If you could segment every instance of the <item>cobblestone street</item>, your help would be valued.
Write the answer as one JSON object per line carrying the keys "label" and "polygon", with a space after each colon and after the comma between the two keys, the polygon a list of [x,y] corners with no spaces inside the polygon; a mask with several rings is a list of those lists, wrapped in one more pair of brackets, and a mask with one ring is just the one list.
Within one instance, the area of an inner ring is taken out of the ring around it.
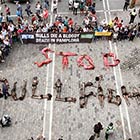
{"label": "cobblestone street", "polygon": [[[104,128],[101,132],[100,137],[94,140],[105,140],[105,132],[106,128],[110,122],[113,122],[115,130],[113,135],[108,140],[128,140],[131,136],[133,140],[140,140],[140,101],[136,101],[135,99],[130,99],[130,105],[128,106],[121,94],[121,86],[125,85],[129,93],[131,92],[135,86],[140,92],[140,38],[135,38],[133,42],[126,40],[114,42],[106,39],[100,39],[91,43],[57,44],[23,44],[19,42],[13,45],[10,53],[4,63],[0,63],[0,77],[4,77],[8,79],[10,86],[10,92],[14,82],[17,81],[17,96],[21,96],[21,88],[23,84],[23,80],[27,80],[27,95],[24,101],[14,101],[10,96],[6,101],[4,98],[0,98],[0,117],[5,114],[9,114],[12,119],[12,126],[5,128],[0,127],[0,140],[27,140],[32,137],[35,138],[40,134],[44,134],[47,140],[58,140],[62,135],[64,140],[89,140],[90,136],[94,134],[93,128],[96,123],[101,122]],[[115,3],[110,0],[104,0],[100,1],[96,0],[97,2],[96,7],[98,19],[98,23],[107,17],[108,20],[116,16],[123,18],[125,24],[129,22],[129,12],[121,10],[123,6],[121,0],[115,0]],[[98,98],[93,96],[89,98],[86,108],[80,108],[79,104],[80,88],[80,84],[83,82],[93,82],[96,86],[86,88],[86,95],[92,90],[95,94],[97,91],[95,77],[103,74],[103,79],[101,83],[105,96],[105,102],[104,107],[100,106]],[[41,50],[46,47],[47,47],[57,53],[61,51],[66,52],[73,52],[78,54],[79,56],[69,57],[69,64],[68,69],[62,69],[62,57],[57,55],[54,53],[49,53],[49,57],[53,60],[50,64],[39,68],[33,63],[37,61],[41,62],[46,58],[41,54]],[[68,9],[68,0],[62,0],[58,4],[58,14],[63,16],[68,15],[68,17],[72,17],[78,24],[82,23],[84,16],[74,16]],[[38,76],[39,82],[36,95],[51,93],[53,96],[52,101],[31,99],[32,91],[32,79],[34,76]],[[56,96],[57,94],[54,88],[54,84],[58,78],[63,82],[61,97],[76,97],[76,103],[70,103],[55,101]],[[113,68],[105,69],[103,62],[103,53],[108,53],[113,52],[120,60],[120,64]],[[78,67],[77,62],[77,57],[84,54],[88,54],[94,62],[95,68],[94,70],[86,70],[82,67]],[[107,88],[111,88],[115,90],[115,94],[122,96],[122,104],[118,106],[108,103],[107,96]],[[50,13],[50,21],[54,21],[55,14],[51,13],[51,4],[49,9]],[[12,8],[13,16],[15,13],[14,8],[15,4],[9,4]],[[140,22],[140,18],[136,17],[136,22]],[[32,2],[33,6],[37,0]],[[136,7],[137,10],[140,7]]]}

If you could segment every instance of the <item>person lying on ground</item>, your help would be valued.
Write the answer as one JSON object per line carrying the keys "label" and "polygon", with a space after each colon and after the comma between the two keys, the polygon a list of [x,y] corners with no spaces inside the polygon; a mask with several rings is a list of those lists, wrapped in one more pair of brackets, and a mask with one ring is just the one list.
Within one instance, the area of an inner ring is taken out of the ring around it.
{"label": "person lying on ground", "polygon": [[58,53],[55,54],[58,55],[62,56],[62,61],[63,69],[66,68],[68,68],[69,61],[68,57],[73,56],[77,56],[77,54],[72,52],[63,52],[61,51]]}
{"label": "person lying on ground", "polygon": [[103,93],[103,89],[99,84],[97,91],[99,102],[101,107],[104,107],[104,103],[105,95]]}
{"label": "person lying on ground", "polygon": [[122,95],[124,98],[128,106],[129,104],[130,106],[130,102],[128,98],[130,97],[130,93],[128,93],[125,86],[121,86],[121,89]]}
{"label": "person lying on ground", "polygon": [[38,67],[42,67],[43,65],[47,65],[53,61],[49,58],[41,62],[34,62],[34,65],[35,63]]}
{"label": "person lying on ground", "polygon": [[121,95],[117,95],[115,96],[114,97],[113,92],[115,92],[115,90],[109,88],[107,89],[108,91],[108,103],[112,103],[118,106],[121,104],[122,100],[120,96]]}
{"label": "person lying on ground", "polygon": [[113,97],[113,92],[115,92],[115,90],[109,88],[107,89],[108,93],[108,103],[111,103],[113,99],[114,95]]}
{"label": "person lying on ground", "polygon": [[44,94],[38,95],[34,95],[30,98],[37,99],[44,99],[51,100],[52,96],[49,92],[47,95],[42,95]]}
{"label": "person lying on ground", "polygon": [[81,82],[83,83],[79,83],[80,93],[80,95],[83,95],[85,92],[85,82]]}
{"label": "person lying on ground", "polygon": [[135,87],[134,86],[132,93],[129,97],[131,98],[140,97],[140,93],[138,89]]}
{"label": "person lying on ground", "polygon": [[32,82],[32,96],[34,96],[39,82],[38,79],[38,77],[33,77]]}
{"label": "person lying on ground", "polygon": [[131,99],[135,98],[139,106],[140,102],[140,94],[139,90],[135,87],[134,87],[130,98],[133,98]]}
{"label": "person lying on ground", "polygon": [[81,95],[79,98],[79,102],[80,108],[86,108],[88,100],[88,97],[84,96],[86,95]]}
{"label": "person lying on ground", "polygon": [[86,95],[87,94],[80,94],[79,101],[80,108],[85,108],[87,104],[88,100],[89,97],[92,96],[97,96],[91,91],[90,93]]}
{"label": "person lying on ground", "polygon": [[94,86],[92,82],[88,82],[84,84],[85,89],[87,87]]}
{"label": "person lying on ground", "polygon": [[60,97],[61,95],[60,94],[62,90],[62,85],[63,85],[60,79],[57,79],[57,80],[54,85],[56,87],[54,87],[56,90],[57,94],[57,98],[62,98]]}
{"label": "person lying on ground", "polygon": [[57,96],[55,100],[58,101],[67,102],[71,103],[70,102],[76,103],[76,98],[72,97],[57,98]]}
{"label": "person lying on ground", "polygon": [[27,81],[25,79],[24,82],[22,89],[22,93],[20,97],[19,96],[19,100],[24,100],[27,92],[27,87],[26,89],[27,85]]}
{"label": "person lying on ground", "polygon": [[18,100],[16,92],[16,88],[17,82],[14,82],[14,83],[13,87],[11,91],[11,95],[15,102],[16,101]]}

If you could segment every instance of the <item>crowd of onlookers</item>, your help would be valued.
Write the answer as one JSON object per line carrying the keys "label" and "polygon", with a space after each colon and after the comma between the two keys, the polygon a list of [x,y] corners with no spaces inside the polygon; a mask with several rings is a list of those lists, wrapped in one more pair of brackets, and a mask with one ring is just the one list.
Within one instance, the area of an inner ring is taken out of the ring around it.
{"label": "crowd of onlookers", "polygon": [[[0,15],[0,46],[1,44],[0,51],[0,62],[4,62],[5,57],[8,55],[12,47],[13,43],[19,40],[19,36],[17,36],[23,32],[57,32],[55,33],[61,32],[65,33],[78,32],[112,32],[112,37],[113,41],[122,40],[127,40],[125,39],[132,41],[136,37],[140,37],[140,23],[134,23],[135,18],[137,15],[137,13],[135,9],[131,12],[130,13],[130,21],[128,25],[124,24],[123,20],[118,17],[116,17],[109,22],[109,23],[104,19],[100,22],[99,23],[95,8],[96,4],[97,3],[90,1],[92,0],[69,0],[68,6],[69,10],[73,11],[74,16],[75,14],[76,16],[79,11],[80,15],[84,15],[83,21],[82,24],[79,24],[70,17],[57,14],[57,5],[58,3],[54,0],[53,3],[53,11],[55,14],[55,20],[51,25],[49,22],[49,15],[50,13],[48,11],[50,3],[48,0],[44,0],[43,2],[39,1],[36,4],[35,9],[35,13],[32,12],[31,7],[30,1],[27,1],[25,11],[27,16],[23,16],[23,9],[21,5],[17,1],[16,5],[17,7],[16,12],[17,18],[16,16],[16,21],[12,19],[10,8],[5,3],[4,8],[4,15],[2,12]],[[97,40],[103,37],[101,36],[95,36],[94,39]]]}

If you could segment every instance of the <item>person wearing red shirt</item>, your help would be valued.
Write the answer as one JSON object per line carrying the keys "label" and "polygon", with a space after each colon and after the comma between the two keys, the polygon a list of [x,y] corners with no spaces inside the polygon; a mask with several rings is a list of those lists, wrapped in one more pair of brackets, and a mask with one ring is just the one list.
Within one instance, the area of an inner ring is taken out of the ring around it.
{"label": "person wearing red shirt", "polygon": [[45,8],[44,7],[43,13],[43,17],[44,21],[47,21],[48,17],[49,14],[47,9]]}
{"label": "person wearing red shirt", "polygon": [[73,25],[74,22],[73,22],[72,18],[69,18],[68,23],[68,25]]}
{"label": "person wearing red shirt", "polygon": [[31,21],[33,25],[34,21],[36,21],[37,17],[36,19],[36,15],[33,15]]}

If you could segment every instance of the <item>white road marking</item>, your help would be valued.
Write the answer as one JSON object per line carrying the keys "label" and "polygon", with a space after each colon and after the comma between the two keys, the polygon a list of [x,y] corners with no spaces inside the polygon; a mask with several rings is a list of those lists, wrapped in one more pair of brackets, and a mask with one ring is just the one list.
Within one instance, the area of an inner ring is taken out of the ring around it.
{"label": "white road marking", "polygon": [[[53,52],[53,57],[52,66],[53,64],[52,69],[52,77],[51,86],[51,90],[52,98],[50,102],[50,107],[49,112],[50,110],[49,114],[50,112],[49,123],[49,131],[50,132],[46,132],[46,126],[48,126],[46,123],[47,120],[46,119],[47,115],[46,117],[47,113],[47,103],[48,103],[46,99],[45,98],[44,105],[44,110],[43,125],[43,131],[42,135],[46,137],[47,133],[48,133],[49,137],[49,140],[51,140],[51,136],[52,132],[51,133],[52,129],[52,124],[53,110],[53,90],[54,76],[54,71],[55,61],[54,63],[55,59],[55,55]],[[48,88],[49,76],[49,71],[50,65],[47,65],[47,69],[46,82],[46,89],[45,94],[49,93],[48,92]],[[50,25],[51,25],[53,21],[52,20],[53,16],[51,13],[50,18]],[[53,2],[52,0],[51,7],[51,12],[53,12]],[[51,46],[51,44],[49,44],[49,49]],[[48,55],[50,58],[50,53]],[[55,47],[54,48],[55,50]]]}
{"label": "white road marking", "polygon": [[[122,123],[123,133],[124,139],[126,139],[126,133],[125,129],[124,120],[122,108],[122,105],[119,106],[119,107],[121,119]],[[116,86],[117,91],[117,95],[120,95],[121,96],[119,92],[119,86],[118,85],[116,71],[114,66],[113,69],[114,74],[115,78]],[[112,53],[113,51],[111,41],[109,41],[109,45],[111,50]]]}
{"label": "white road marking", "polygon": [[[125,103],[124,101],[126,114],[128,126],[130,136],[132,139],[132,131],[130,121],[129,113],[128,112],[128,108],[126,104],[126,101]],[[123,85],[122,74],[121,75],[120,65],[118,65],[119,71],[119,77],[120,75],[119,79],[120,77],[121,87]],[[108,14],[109,12],[109,17],[111,21],[111,15],[109,2],[110,1],[106,0],[107,2],[107,7],[109,11]],[[116,45],[114,46],[116,55],[119,59],[118,54],[118,53]],[[110,40],[111,48],[112,46],[111,42]]]}
{"label": "white road marking", "polygon": [[[121,120],[122,122],[123,136],[125,140],[126,138],[126,134],[124,122],[123,114],[121,104],[119,107]],[[114,66],[113,69],[113,70],[115,78],[116,86],[118,96],[119,94],[119,89],[118,85],[116,71]],[[111,20],[109,19],[108,21],[107,15],[106,11],[107,13],[106,9],[105,12],[104,10],[105,18],[107,22]],[[109,45],[111,52],[113,52],[112,47],[111,41],[109,41]],[[103,6],[105,10],[106,8],[105,4],[105,0],[103,0]],[[110,14],[109,17],[110,19]]]}
{"label": "white road marking", "polygon": [[[130,119],[128,111],[128,108],[126,102],[124,102],[125,104],[126,114],[128,125],[129,132],[130,134],[131,139],[132,137],[132,129],[130,123]],[[123,85],[123,81],[121,72],[120,65],[118,65],[119,73],[121,85]],[[117,58],[119,58],[117,49],[116,44],[114,46]]]}
{"label": "white road marking", "polygon": [[[52,73],[52,80],[51,84],[52,82],[51,91],[52,97],[51,101],[50,112],[50,122],[49,127],[50,125],[49,130],[49,140],[51,140],[52,136],[52,127],[53,113],[53,105],[54,99],[53,99],[54,85],[54,74],[55,60],[55,53],[53,53],[53,60]],[[55,52],[55,43],[53,49]]]}
{"label": "white road marking", "polygon": [[[47,99],[45,99],[44,104],[44,110],[43,123],[43,134],[41,135],[45,136],[46,128],[46,122],[47,108]],[[48,92],[48,81],[49,69],[49,65],[47,65],[47,69],[46,82],[46,87],[45,96]],[[49,49],[51,45],[49,43]],[[48,58],[50,55],[51,54],[48,54]]]}

